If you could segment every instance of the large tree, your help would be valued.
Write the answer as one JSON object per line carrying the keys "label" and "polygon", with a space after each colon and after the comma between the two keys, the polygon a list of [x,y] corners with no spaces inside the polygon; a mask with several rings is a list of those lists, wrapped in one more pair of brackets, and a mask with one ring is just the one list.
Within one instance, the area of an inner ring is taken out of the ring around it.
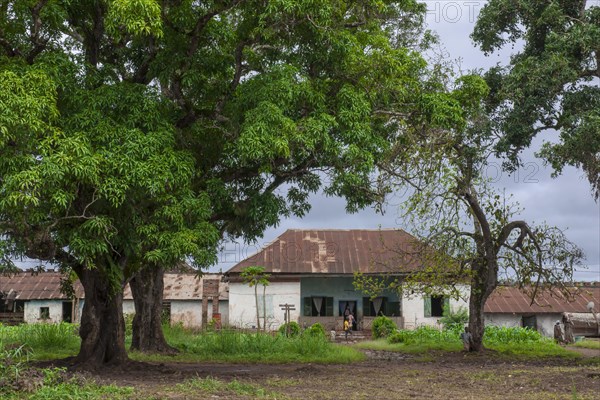
{"label": "large tree", "polygon": [[[512,56],[509,65],[493,67],[486,75],[486,79],[492,90],[490,105],[497,117],[495,127],[501,139],[497,144],[497,150],[509,155],[513,166],[518,165],[519,152],[530,145],[533,138],[543,133],[548,139],[539,153],[552,165],[557,174],[567,165],[579,167],[586,173],[596,200],[600,195],[600,4],[594,0],[490,0],[481,11],[472,37],[482,50],[488,54],[507,45],[523,45],[522,49]],[[554,129],[559,135],[548,135]]]}
{"label": "large tree", "polygon": [[284,215],[302,215],[309,209],[308,195],[322,186],[321,178],[327,176],[326,194],[346,196],[351,212],[376,200],[370,181],[375,162],[386,149],[396,129],[392,116],[415,109],[415,96],[428,88],[422,82],[425,63],[419,53],[424,7],[413,1],[290,1],[88,0],[73,2],[54,0],[6,1],[0,2],[0,193],[0,233],[6,242],[2,251],[56,262],[77,274],[86,292],[81,328],[82,346],[76,362],[92,367],[126,360],[121,309],[123,286],[130,281],[140,316],[136,324],[139,346],[160,348],[164,341],[151,310],[160,302],[161,268],[169,268],[190,257],[198,267],[213,263],[217,242],[225,235],[254,238]]}
{"label": "large tree", "polygon": [[[481,104],[489,90],[483,79],[475,75],[460,77],[452,89],[442,92],[446,101],[435,103],[446,110],[445,117],[432,126],[416,120],[399,134],[396,151],[392,150],[379,164],[382,172],[382,184],[385,190],[406,188],[409,192],[402,208],[402,220],[418,239],[402,248],[391,248],[399,255],[391,261],[390,270],[405,275],[403,279],[382,281],[367,275],[357,275],[355,285],[373,295],[382,288],[390,287],[402,290],[418,289],[427,293],[434,293],[445,290],[456,296],[461,295],[461,285],[470,287],[469,308],[469,325],[473,338],[472,351],[483,350],[484,317],[483,313],[485,302],[503,277],[511,280],[530,295],[533,301],[542,289],[552,287],[568,295],[568,283],[572,280],[573,266],[580,262],[583,255],[580,249],[568,240],[560,229],[543,224],[537,225],[515,218],[519,211],[518,206],[509,202],[493,188],[485,175],[490,157],[498,141],[490,131],[488,119]],[[416,263],[422,267],[415,269],[408,269]]]}

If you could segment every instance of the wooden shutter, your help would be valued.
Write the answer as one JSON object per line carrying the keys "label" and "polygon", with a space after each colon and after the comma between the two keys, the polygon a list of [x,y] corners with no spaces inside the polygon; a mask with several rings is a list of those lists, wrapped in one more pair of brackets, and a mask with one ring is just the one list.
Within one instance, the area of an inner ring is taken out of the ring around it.
{"label": "wooden shutter", "polygon": [[429,296],[424,296],[423,301],[424,299],[424,316],[427,317],[431,317],[432,312],[431,314],[432,309],[431,304],[431,297]]}
{"label": "wooden shutter", "polygon": [[400,303],[398,302],[390,302],[386,303],[386,308],[385,315],[388,316],[393,316],[397,317],[400,316]]}
{"label": "wooden shutter", "polygon": [[363,316],[371,316],[371,307],[370,298],[368,297],[363,297]]}
{"label": "wooden shutter", "polygon": [[450,298],[448,297],[444,297],[443,302],[443,315],[448,315],[450,312]]}
{"label": "wooden shutter", "polygon": [[333,297],[325,297],[325,304],[326,308],[325,311],[325,316],[333,316]]}
{"label": "wooden shutter", "polygon": [[305,297],[304,300],[303,311],[303,315],[306,316],[312,316],[312,301],[311,297]]}

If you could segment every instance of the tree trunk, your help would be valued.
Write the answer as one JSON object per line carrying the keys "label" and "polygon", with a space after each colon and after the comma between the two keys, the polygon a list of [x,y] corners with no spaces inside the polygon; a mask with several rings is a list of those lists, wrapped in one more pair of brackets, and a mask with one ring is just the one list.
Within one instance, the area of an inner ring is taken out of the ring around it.
{"label": "tree trunk", "polygon": [[484,323],[484,305],[487,298],[484,288],[478,287],[474,284],[471,284],[471,289],[469,305],[469,328],[472,338],[470,345],[470,351],[483,351],[483,338],[485,326]]}
{"label": "tree trunk", "polygon": [[[84,288],[85,298],[81,319],[80,332],[81,342],[80,351],[74,361],[76,365],[85,369],[98,369],[99,367],[121,365],[128,360],[125,344],[125,327],[122,312],[122,302],[123,296],[122,285],[111,285],[110,279],[103,273],[101,268],[88,269],[81,267],[75,270]],[[119,268],[115,266],[106,266],[106,268]]]}
{"label": "tree trunk", "polygon": [[266,333],[267,320],[266,309],[266,285],[263,285],[263,329]]}
{"label": "tree trunk", "polygon": [[256,305],[257,321],[257,332],[260,332],[261,328],[260,323],[259,302],[258,299],[257,288],[258,284],[256,284],[255,287],[255,301]]}
{"label": "tree trunk", "polygon": [[167,343],[162,330],[162,312],[164,279],[163,281],[164,269],[161,267],[141,269],[130,281],[130,285],[133,297],[135,309],[135,314],[132,326],[132,340],[131,349],[149,353],[176,353],[177,349],[171,346]]}

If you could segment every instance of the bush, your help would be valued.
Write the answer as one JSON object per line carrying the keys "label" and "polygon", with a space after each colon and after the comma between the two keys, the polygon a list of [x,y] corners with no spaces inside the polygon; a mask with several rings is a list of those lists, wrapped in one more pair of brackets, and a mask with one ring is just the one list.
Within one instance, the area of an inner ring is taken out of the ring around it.
{"label": "bush", "polygon": [[455,313],[450,309],[444,308],[443,317],[439,320],[443,325],[445,330],[448,330],[459,334],[464,331],[464,327],[467,322],[468,324],[469,316],[468,311],[465,307],[460,307]]}
{"label": "bush", "polygon": [[484,336],[484,342],[486,345],[491,344],[500,344],[523,343],[541,342],[549,339],[544,337],[537,331],[529,328],[515,327],[508,327],[486,326]]}
{"label": "bush", "polygon": [[316,323],[307,328],[304,332],[304,334],[311,336],[317,337],[320,336],[325,337],[326,333],[324,328],[320,323]]}
{"label": "bush", "polygon": [[420,344],[432,342],[455,342],[459,340],[459,334],[458,334],[451,330],[447,330],[441,331],[433,327],[427,326],[423,326],[413,330],[401,330],[391,334],[388,338],[389,343]]}
{"label": "bush", "polygon": [[288,331],[288,324],[289,326],[289,336],[291,337],[295,337],[299,335],[300,333],[300,327],[298,323],[294,321],[291,321],[291,322],[281,325],[279,329],[278,330],[279,334],[283,335],[287,335]]}
{"label": "bush", "polygon": [[372,334],[373,338],[378,338],[387,337],[393,333],[397,331],[397,326],[390,318],[383,316],[379,316],[374,319],[372,326]]}

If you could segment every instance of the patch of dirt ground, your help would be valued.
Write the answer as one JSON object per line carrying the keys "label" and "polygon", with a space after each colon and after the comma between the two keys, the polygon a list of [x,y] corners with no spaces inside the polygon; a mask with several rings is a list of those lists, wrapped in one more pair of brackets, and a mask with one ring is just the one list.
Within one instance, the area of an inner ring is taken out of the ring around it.
{"label": "patch of dirt ground", "polygon": [[423,356],[414,356],[389,352],[367,351],[367,361],[345,365],[299,364],[268,364],[166,363],[144,363],[132,362],[126,368],[115,370],[103,370],[96,373],[95,378],[101,382],[135,387],[144,399],[238,399],[255,397],[229,391],[208,391],[197,390],[181,392],[174,386],[190,379],[212,377],[226,383],[235,380],[262,388],[269,398],[284,399],[489,399],[600,399],[600,365],[597,360],[587,359],[572,361],[561,359],[522,362],[500,359],[492,354],[447,353]]}

